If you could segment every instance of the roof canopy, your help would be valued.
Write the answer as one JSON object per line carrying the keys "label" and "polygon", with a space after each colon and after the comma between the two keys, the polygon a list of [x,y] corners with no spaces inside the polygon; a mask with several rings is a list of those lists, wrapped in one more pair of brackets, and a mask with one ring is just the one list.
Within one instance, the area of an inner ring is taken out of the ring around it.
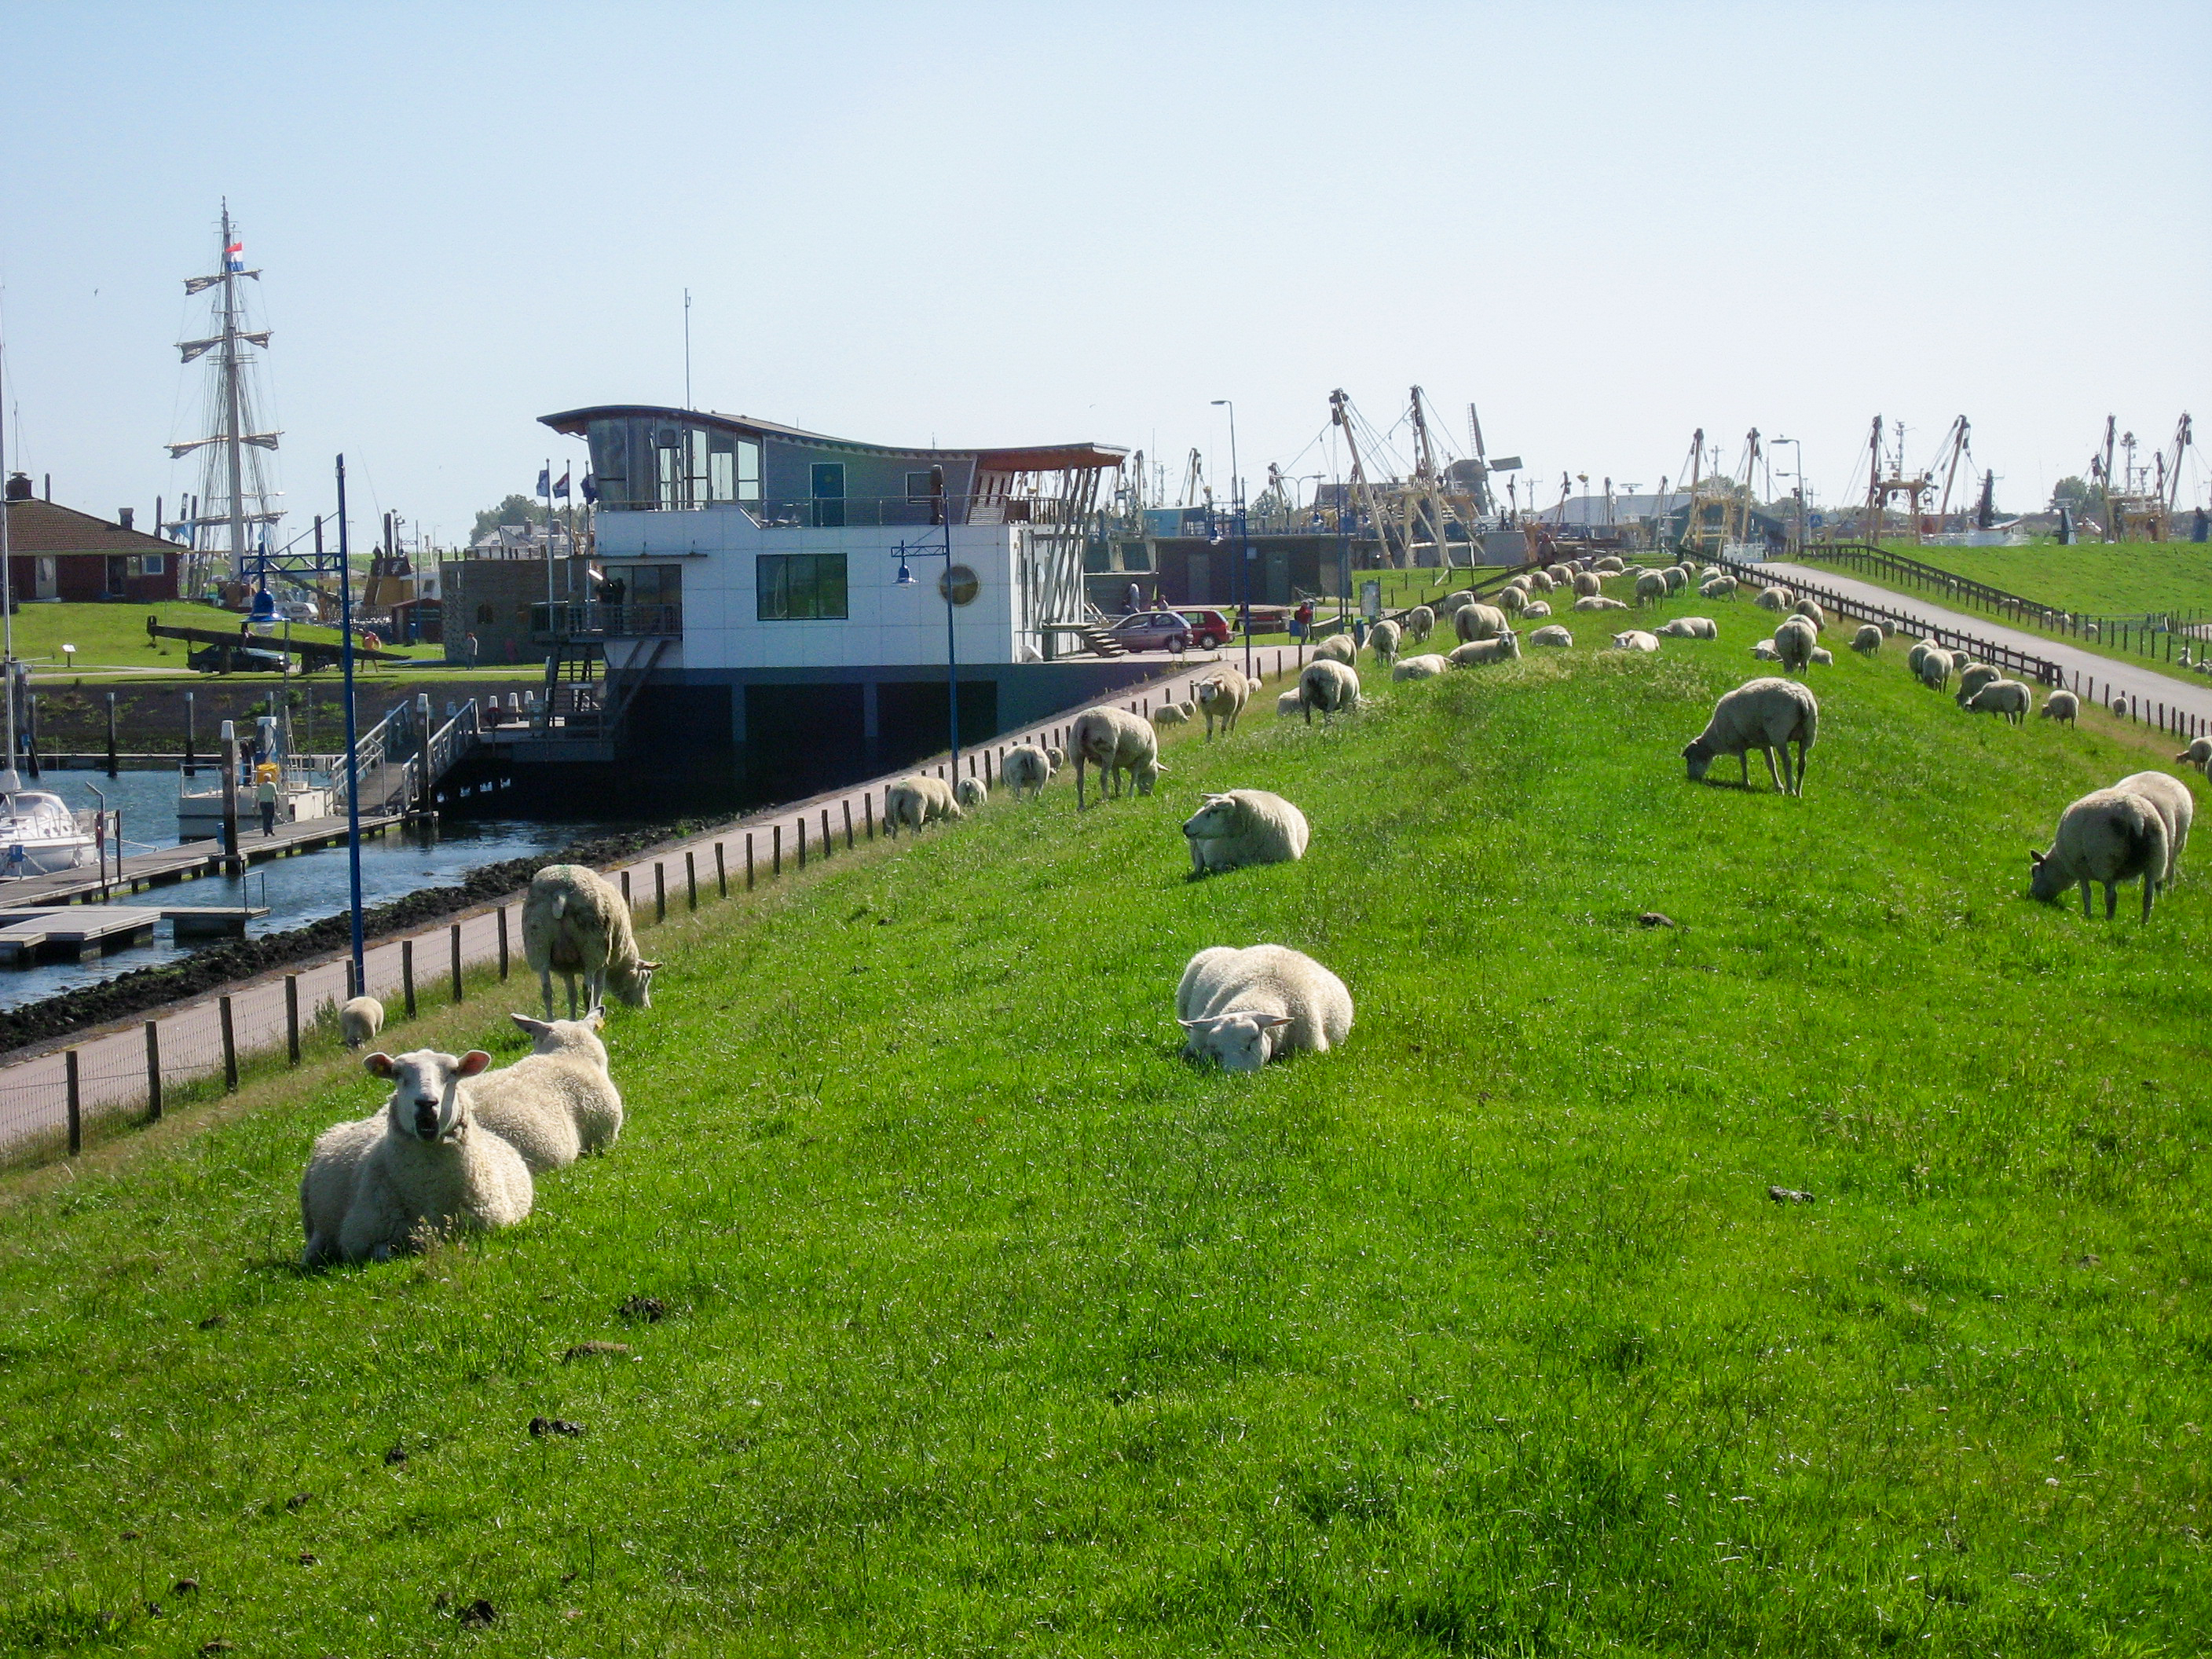
{"label": "roof canopy", "polygon": [[656,405],[618,404],[583,408],[542,416],[541,422],[567,435],[583,436],[591,422],[624,419],[656,419],[739,434],[890,456],[931,458],[973,456],[980,471],[1010,473],[1120,468],[1127,456],[1127,449],[1087,442],[1006,448],[902,447],[856,442],[753,417]]}

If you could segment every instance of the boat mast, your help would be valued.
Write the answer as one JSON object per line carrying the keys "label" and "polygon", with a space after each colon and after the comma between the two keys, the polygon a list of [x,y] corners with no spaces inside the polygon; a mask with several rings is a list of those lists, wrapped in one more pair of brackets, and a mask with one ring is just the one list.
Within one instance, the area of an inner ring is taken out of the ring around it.
{"label": "boat mast", "polygon": [[0,788],[12,789],[18,782],[15,774],[17,750],[15,723],[16,684],[12,644],[12,550],[6,483],[4,343],[0,343],[0,676],[4,676],[6,756],[0,766]]}
{"label": "boat mast", "polygon": [[245,534],[242,493],[242,432],[240,412],[239,338],[236,288],[237,259],[233,253],[234,236],[225,198],[222,212],[223,315],[222,359],[224,379],[223,440],[226,447],[229,503],[229,533],[234,580],[245,580]]}

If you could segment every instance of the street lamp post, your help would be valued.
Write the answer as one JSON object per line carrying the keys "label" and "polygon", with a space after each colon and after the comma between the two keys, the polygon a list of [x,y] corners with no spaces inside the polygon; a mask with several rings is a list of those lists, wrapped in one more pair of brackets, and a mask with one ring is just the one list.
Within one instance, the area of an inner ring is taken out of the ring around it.
{"label": "street lamp post", "polygon": [[1777,436],[1769,441],[1771,445],[1790,445],[1795,450],[1795,478],[1798,525],[1797,550],[1802,553],[1807,543],[1806,507],[1801,441],[1792,438]]}
{"label": "street lamp post", "polygon": [[943,592],[945,603],[948,673],[948,724],[952,781],[957,790],[959,775],[960,739],[957,705],[957,648],[954,615],[955,601],[950,517],[946,504],[945,472],[941,465],[933,465],[930,471],[930,524],[943,530],[941,547],[902,541],[895,547],[901,561],[894,586],[910,586],[916,582],[907,561],[911,554],[942,557],[945,560]]}
{"label": "street lamp post", "polygon": [[1244,671],[1248,682],[1252,677],[1252,643],[1249,566],[1254,556],[1249,543],[1243,486],[1238,465],[1233,399],[1212,399],[1213,405],[1228,409],[1231,453],[1232,512],[1237,530],[1238,606],[1244,652]]}

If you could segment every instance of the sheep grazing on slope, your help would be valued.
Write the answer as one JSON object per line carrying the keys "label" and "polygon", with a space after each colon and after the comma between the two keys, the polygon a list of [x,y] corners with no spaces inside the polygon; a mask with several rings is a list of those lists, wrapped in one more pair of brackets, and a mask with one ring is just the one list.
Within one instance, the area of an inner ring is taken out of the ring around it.
{"label": "sheep grazing on slope", "polygon": [[1881,629],[1877,624],[1867,623],[1861,626],[1855,633],[1850,647],[1856,653],[1865,654],[1878,653],[1882,646],[1884,636]]}
{"label": "sheep grazing on slope", "polygon": [[1183,824],[1194,876],[1256,865],[1295,861],[1302,857],[1310,839],[1309,823],[1298,808],[1279,795],[1259,790],[1239,789],[1205,797],[1205,805]]}
{"label": "sheep grazing on slope", "polygon": [[1584,572],[1577,572],[1572,579],[1573,590],[1579,598],[1595,596],[1601,591],[1601,580],[1595,574]]}
{"label": "sheep grazing on slope", "polygon": [[1740,586],[1735,578],[1723,574],[1715,574],[1700,584],[1698,591],[1701,597],[1711,599],[1734,599]]}
{"label": "sheep grazing on slope", "polygon": [[1279,717],[1286,717],[1301,714],[1304,707],[1301,692],[1297,687],[1279,694],[1276,705]]}
{"label": "sheep grazing on slope", "polygon": [[1815,647],[1811,653],[1809,660],[1812,665],[1830,666],[1834,663],[1833,653],[1826,647]]}
{"label": "sheep grazing on slope", "polygon": [[1516,585],[1510,584],[1498,592],[1496,607],[1510,617],[1518,617],[1525,608],[1529,596],[1524,589]]}
{"label": "sheep grazing on slope", "polygon": [[378,1035],[385,1024],[386,1014],[382,1003],[375,997],[362,995],[349,999],[338,1010],[339,1028],[346,1048],[358,1048]]}
{"label": "sheep grazing on slope", "polygon": [[1763,589],[1755,598],[1754,602],[1759,607],[1779,613],[1788,612],[1795,600],[1791,591],[1785,586],[1771,586]]}
{"label": "sheep grazing on slope", "polygon": [[[1703,781],[1715,757],[1732,754],[1740,759],[1744,786],[1748,787],[1748,751],[1754,747],[1763,751],[1777,790],[1802,797],[1807,755],[1817,738],[1818,703],[1808,687],[1784,678],[1765,678],[1749,682],[1718,700],[1706,730],[1682,750],[1691,781]],[[1797,744],[1796,767],[1792,773],[1789,744]],[[1778,769],[1774,755],[1778,748],[1783,757]]]}
{"label": "sheep grazing on slope", "polygon": [[1529,592],[1533,594],[1538,592],[1548,592],[1553,591],[1558,584],[1547,570],[1537,569],[1528,572],[1527,580]]}
{"label": "sheep grazing on slope", "polygon": [[1780,662],[1780,654],[1771,636],[1770,638],[1754,643],[1751,648],[1751,653],[1756,660]]}
{"label": "sheep grazing on slope", "polygon": [[1474,594],[1471,589],[1462,589],[1449,593],[1437,602],[1436,611],[1440,621],[1455,613],[1457,610],[1474,602]]}
{"label": "sheep grazing on slope", "polygon": [[1461,642],[1471,642],[1497,638],[1509,631],[1509,620],[1504,611],[1494,605],[1471,604],[1462,608],[1454,615],[1455,629]]}
{"label": "sheep grazing on slope", "polygon": [[1635,605],[1639,608],[1647,604],[1656,604],[1667,598],[1671,589],[1664,575],[1658,572],[1645,571],[1636,577],[1634,590]]}
{"label": "sheep grazing on slope", "polygon": [[1534,630],[1528,637],[1528,643],[1532,646],[1564,648],[1573,647],[1573,637],[1569,629],[1559,624],[1550,624]]}
{"label": "sheep grazing on slope", "polygon": [[1792,613],[1805,617],[1813,623],[1816,633],[1825,632],[1826,622],[1825,612],[1818,603],[1809,599],[1799,599],[1792,607]]}
{"label": "sheep grazing on slope", "polygon": [[1522,655],[1520,637],[1509,631],[1495,638],[1470,641],[1457,647],[1449,653],[1447,660],[1453,668],[1465,668],[1517,659]]}
{"label": "sheep grazing on slope", "polygon": [[1208,741],[1214,736],[1217,720],[1224,735],[1233,730],[1254,689],[1241,672],[1233,668],[1200,681],[1194,688],[1198,706],[1204,714]]}
{"label": "sheep grazing on slope", "polygon": [[988,787],[981,778],[971,775],[960,778],[954,791],[957,804],[964,810],[972,810],[981,807],[988,800]]}
{"label": "sheep grazing on slope", "polygon": [[1306,724],[1311,725],[1313,713],[1317,709],[1322,713],[1325,725],[1331,715],[1356,709],[1360,697],[1360,684],[1355,670],[1340,662],[1322,660],[1309,664],[1300,677],[1298,690]]}
{"label": "sheep grazing on slope", "polygon": [[885,788],[884,818],[886,835],[895,840],[903,828],[919,834],[930,823],[959,820],[964,816],[951,786],[940,778],[918,775],[898,780]]}
{"label": "sheep grazing on slope", "polygon": [[1660,648],[1658,636],[1646,630],[1629,630],[1612,635],[1610,649],[1632,653],[1657,653]]}
{"label": "sheep grazing on slope", "polygon": [[1338,634],[1322,641],[1314,647],[1311,661],[1334,660],[1350,666],[1356,659],[1356,649],[1349,634]]}
{"label": "sheep grazing on slope", "polygon": [[1220,945],[1200,951],[1189,959],[1176,994],[1176,1018],[1187,1034],[1185,1053],[1194,1058],[1212,1060],[1226,1072],[1256,1072],[1272,1059],[1300,1048],[1322,1054],[1344,1042],[1354,1021],[1352,998],[1340,979],[1308,956],[1284,946],[1261,945],[1241,950]]}
{"label": "sheep grazing on slope", "polygon": [[1079,810],[1085,808],[1085,778],[1086,765],[1099,769],[1102,800],[1126,792],[1151,795],[1156,778],[1167,769],[1158,760],[1156,735],[1148,724],[1115,708],[1094,708],[1078,715],[1073,729]]}
{"label": "sheep grazing on slope", "polygon": [[1046,749],[1035,744],[1022,744],[1009,750],[1000,768],[1000,778],[1017,800],[1023,799],[1025,792],[1031,800],[1041,796],[1042,789],[1056,769],[1058,763]]}
{"label": "sheep grazing on slope", "polygon": [[2116,915],[2118,884],[2140,878],[2143,883],[2142,920],[2149,921],[2156,890],[2170,865],[2167,823],[2153,799],[2116,787],[2094,792],[2074,801],[2063,811],[2050,851],[2031,850],[2031,896],[2040,902],[2055,902],[2069,886],[2078,885],[2084,917],[2090,916],[2090,887],[2093,881],[2104,886],[2107,921]]}
{"label": "sheep grazing on slope", "polygon": [[2002,671],[1985,664],[1972,663],[1960,672],[1959,701],[1963,705],[1984,686],[2003,678]]}
{"label": "sheep grazing on slope", "polygon": [[2161,890],[2169,885],[2177,873],[2193,823],[2194,796],[2184,781],[2164,773],[2148,771],[2129,775],[2112,787],[2148,800],[2165,823],[2167,842],[2166,865],[2160,880]]}
{"label": "sheep grazing on slope", "polygon": [[1435,627],[1436,615],[1431,607],[1423,605],[1413,607],[1404,615],[1403,626],[1407,636],[1415,642],[1425,641]]}
{"label": "sheep grazing on slope", "polygon": [[1151,719],[1156,726],[1178,725],[1189,723],[1195,718],[1197,705],[1192,699],[1164,703],[1152,713]]}
{"label": "sheep grazing on slope", "polygon": [[1626,610],[1630,608],[1626,602],[1600,594],[1577,598],[1571,609],[1579,612]]}
{"label": "sheep grazing on slope", "polygon": [[[1433,678],[1444,673],[1449,665],[1446,658],[1440,654],[1426,653],[1401,659],[1394,665],[1392,678],[1394,681],[1407,681]],[[1297,695],[1294,692],[1285,695],[1294,700]]]}
{"label": "sheep grazing on slope", "polygon": [[1713,640],[1717,638],[1717,626],[1711,618],[1687,617],[1675,618],[1653,630],[1658,636],[1707,640]]}
{"label": "sheep grazing on slope", "polygon": [[1963,688],[1955,698],[1960,707],[1968,712],[2001,714],[2008,724],[2019,726],[2034,708],[2032,690],[2023,683],[2000,678],[1981,683],[1971,696]]}
{"label": "sheep grazing on slope", "polygon": [[380,1260],[453,1231],[488,1231],[516,1224],[527,1216],[534,1196],[529,1168],[516,1148],[475,1122],[467,1081],[489,1066],[490,1055],[477,1049],[463,1056],[422,1049],[396,1057],[374,1052],[363,1060],[368,1072],[393,1084],[385,1110],[376,1117],[337,1127],[319,1139],[302,1182],[303,1267],[332,1261]]}
{"label": "sheep grazing on slope", "polygon": [[1547,600],[1532,600],[1524,608],[1522,613],[1523,620],[1533,620],[1549,617],[1553,613],[1553,608]]}
{"label": "sheep grazing on slope", "polygon": [[2057,720],[2070,726],[2076,722],[2079,710],[2079,700],[2074,692],[2057,690],[2049,695],[2039,714],[2040,718]]}
{"label": "sheep grazing on slope", "polygon": [[1928,689],[1942,690],[1948,685],[1951,672],[1951,659],[1948,653],[1939,649],[1931,649],[1923,656],[1918,671],[1922,682]]}
{"label": "sheep grazing on slope", "polygon": [[1568,565],[1563,562],[1555,562],[1543,568],[1556,586],[1571,586],[1575,571]]}
{"label": "sheep grazing on slope", "polygon": [[1776,629],[1773,641],[1785,673],[1802,673],[1808,665],[1817,644],[1817,635],[1810,620],[1791,614]]}
{"label": "sheep grazing on slope", "polygon": [[[2212,766],[2212,737],[2200,737],[2192,740],[2185,750],[2174,757],[2174,763],[2191,766],[2205,774]],[[2044,712],[2050,716],[2062,695],[2071,699],[2071,693],[2053,694]],[[2070,720],[2073,717],[2071,710],[2066,717]]]}
{"label": "sheep grazing on slope", "polygon": [[554,1017],[552,975],[561,973],[568,988],[570,1018],[579,1014],[577,981],[580,976],[586,989],[586,1007],[600,1009],[609,991],[629,1007],[650,1008],[650,980],[659,964],[639,957],[629,908],[618,889],[587,867],[575,865],[552,865],[538,871],[526,896],[522,914],[523,944],[527,964],[540,978],[546,1018]]}
{"label": "sheep grazing on slope", "polygon": [[1909,647],[1906,657],[1907,671],[1917,678],[1921,678],[1924,663],[1929,653],[1936,648],[1932,641],[1923,639],[1916,641]]}
{"label": "sheep grazing on slope", "polygon": [[1620,574],[1626,570],[1625,562],[1620,556],[1608,555],[1597,560],[1592,568],[1595,572],[1602,574]]}
{"label": "sheep grazing on slope", "polygon": [[605,1152],[616,1139],[624,1121],[622,1099],[611,1078],[607,1052],[597,1032],[602,1018],[595,1015],[580,1021],[540,1021],[516,1012],[509,1017],[533,1042],[532,1052],[506,1068],[485,1071],[473,1080],[468,1091],[477,1124],[516,1148],[533,1176],[572,1164],[582,1155]]}
{"label": "sheep grazing on slope", "polygon": [[1388,665],[1395,660],[1401,637],[1400,623],[1385,618],[1377,622],[1370,631],[1369,646],[1377,664]]}

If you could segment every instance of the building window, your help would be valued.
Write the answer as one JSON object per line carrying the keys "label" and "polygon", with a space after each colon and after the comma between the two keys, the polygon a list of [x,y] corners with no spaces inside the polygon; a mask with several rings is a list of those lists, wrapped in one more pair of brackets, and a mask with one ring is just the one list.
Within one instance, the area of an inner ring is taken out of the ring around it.
{"label": "building window", "polygon": [[495,621],[494,608],[489,603],[479,603],[476,608],[476,621],[477,625],[488,627],[494,625]]}
{"label": "building window", "polygon": [[160,576],[165,574],[166,556],[161,554],[148,554],[138,556],[137,560],[142,574],[146,576]]}
{"label": "building window", "polygon": [[811,468],[811,522],[815,527],[843,527],[845,524],[845,468],[842,463],[812,463]]}
{"label": "building window", "polygon": [[759,555],[756,561],[757,615],[759,620],[799,620],[846,619],[848,616],[846,555]]}

